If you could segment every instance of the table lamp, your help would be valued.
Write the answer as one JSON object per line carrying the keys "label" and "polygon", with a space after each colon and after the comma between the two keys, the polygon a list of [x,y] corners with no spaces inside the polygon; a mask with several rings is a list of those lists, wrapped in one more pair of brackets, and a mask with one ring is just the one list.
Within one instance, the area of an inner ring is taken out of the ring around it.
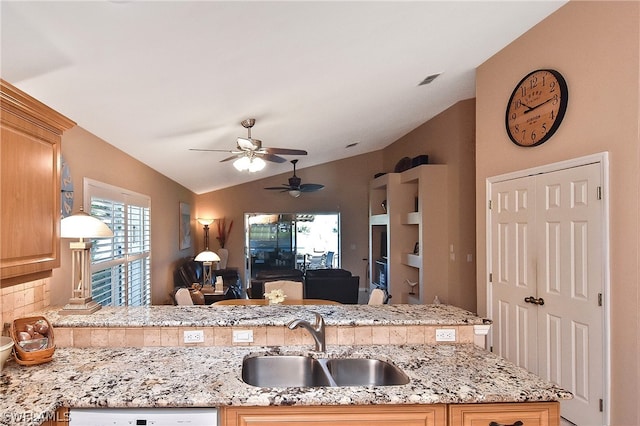
{"label": "table lamp", "polygon": [[76,238],[80,240],[70,242],[70,247],[72,254],[72,295],[68,303],[59,313],[64,315],[71,314],[91,314],[100,309],[101,305],[92,300],[91,293],[91,263],[90,250],[93,242],[84,239],[107,238],[113,237],[113,232],[104,222],[86,213],[81,209],[78,213],[61,219],[61,238]]}
{"label": "table lamp", "polygon": [[211,277],[212,263],[215,262],[220,262],[220,257],[216,253],[205,248],[205,250],[201,252],[196,256],[194,260],[199,262],[203,262],[203,286],[212,285],[212,275]]}

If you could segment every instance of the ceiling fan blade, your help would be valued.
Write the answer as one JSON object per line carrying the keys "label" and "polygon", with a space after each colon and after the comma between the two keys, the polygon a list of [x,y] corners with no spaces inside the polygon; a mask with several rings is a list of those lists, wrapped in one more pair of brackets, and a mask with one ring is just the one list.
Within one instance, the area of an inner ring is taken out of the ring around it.
{"label": "ceiling fan blade", "polygon": [[245,138],[239,137],[238,136],[237,141],[238,146],[240,149],[253,151],[257,149],[261,146],[261,144],[259,140],[255,140],[250,138]]}
{"label": "ceiling fan blade", "polygon": [[308,155],[307,151],[303,150],[294,149],[278,148],[273,148],[265,147],[261,149],[270,154],[291,155]]}
{"label": "ceiling fan blade", "polygon": [[267,187],[263,189],[270,190],[279,190],[282,192],[286,192],[290,190],[291,190],[291,188],[285,185],[284,186],[278,187]]}
{"label": "ceiling fan blade", "polygon": [[299,190],[302,192],[312,192],[320,190],[324,188],[324,185],[320,184],[306,183],[308,184],[304,184],[300,185]]}
{"label": "ceiling fan blade", "polygon": [[246,154],[243,153],[242,151],[241,153],[237,153],[233,155],[222,160],[220,160],[220,162],[224,162],[233,160],[241,157]]}
{"label": "ceiling fan blade", "polygon": [[257,155],[264,159],[264,160],[277,163],[282,163],[287,161],[285,158],[275,155],[267,153],[262,153],[261,152],[257,153]]}
{"label": "ceiling fan blade", "polygon": [[235,152],[230,150],[212,149],[205,149],[189,148],[190,151],[209,152]]}

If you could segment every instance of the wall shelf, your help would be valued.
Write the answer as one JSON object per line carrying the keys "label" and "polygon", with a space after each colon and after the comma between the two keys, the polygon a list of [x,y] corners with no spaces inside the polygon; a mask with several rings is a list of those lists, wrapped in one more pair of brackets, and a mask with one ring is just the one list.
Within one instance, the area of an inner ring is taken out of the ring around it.
{"label": "wall shelf", "polygon": [[416,268],[420,268],[423,266],[422,263],[422,258],[421,256],[409,253],[405,253],[407,254],[404,254],[402,263],[405,265]]}
{"label": "wall shelf", "polygon": [[406,214],[406,215],[403,219],[402,223],[406,225],[419,225],[421,222],[422,217],[420,213],[421,212],[411,212]]}
{"label": "wall shelf", "polygon": [[378,215],[374,215],[370,216],[369,221],[370,225],[387,225],[389,220],[388,215],[386,214],[376,214]]}
{"label": "wall shelf", "polygon": [[[382,252],[387,253],[387,284],[392,303],[428,303],[437,295],[445,294],[448,283],[448,254],[447,169],[447,165],[422,165],[400,173],[388,173],[371,181],[369,187],[369,202],[370,260],[376,260]],[[419,282],[411,296],[406,280]],[[417,243],[419,244],[420,254],[407,253]],[[370,262],[370,276],[375,277],[374,262]],[[380,245],[386,242],[386,250],[381,250]]]}

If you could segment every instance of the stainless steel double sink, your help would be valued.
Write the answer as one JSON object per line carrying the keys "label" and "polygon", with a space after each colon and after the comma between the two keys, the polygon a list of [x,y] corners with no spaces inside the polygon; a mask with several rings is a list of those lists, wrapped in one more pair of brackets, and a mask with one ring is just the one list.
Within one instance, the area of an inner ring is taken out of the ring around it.
{"label": "stainless steel double sink", "polygon": [[359,358],[322,358],[318,359],[307,356],[297,355],[263,355],[259,356],[249,356],[243,361],[242,372],[242,379],[247,384],[260,387],[322,387],[345,386],[385,386],[404,385],[409,383],[409,378],[404,372],[395,366],[385,361],[375,359]]}

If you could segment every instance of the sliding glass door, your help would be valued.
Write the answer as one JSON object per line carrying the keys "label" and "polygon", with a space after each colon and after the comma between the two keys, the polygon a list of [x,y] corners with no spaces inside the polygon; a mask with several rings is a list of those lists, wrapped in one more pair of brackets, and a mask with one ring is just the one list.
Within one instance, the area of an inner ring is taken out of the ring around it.
{"label": "sliding glass door", "polygon": [[338,213],[249,213],[245,215],[246,243],[246,277],[255,277],[257,273],[264,270],[295,269],[305,270],[311,268],[340,268],[340,222]]}

